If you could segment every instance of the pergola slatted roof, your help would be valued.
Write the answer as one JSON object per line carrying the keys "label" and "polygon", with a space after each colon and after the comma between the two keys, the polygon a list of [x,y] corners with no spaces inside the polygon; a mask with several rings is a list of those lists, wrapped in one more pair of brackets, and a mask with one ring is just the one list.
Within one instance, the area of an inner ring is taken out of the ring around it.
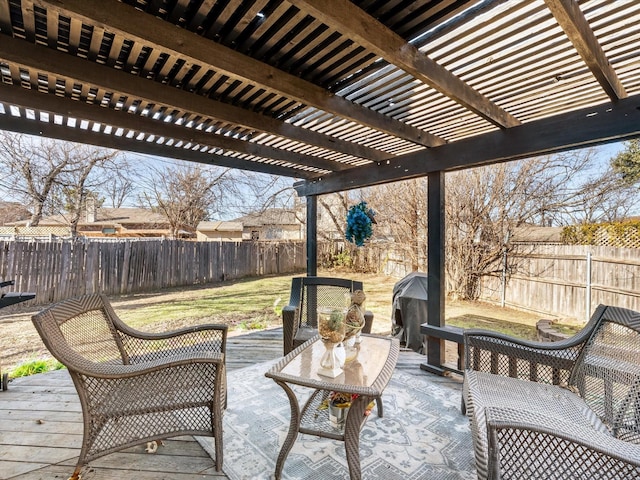
{"label": "pergola slatted roof", "polygon": [[444,171],[640,136],[640,2],[633,0],[199,0],[0,0],[0,128],[157,155],[287,176],[304,181],[296,185],[300,194],[312,195],[421,176],[436,171]]}

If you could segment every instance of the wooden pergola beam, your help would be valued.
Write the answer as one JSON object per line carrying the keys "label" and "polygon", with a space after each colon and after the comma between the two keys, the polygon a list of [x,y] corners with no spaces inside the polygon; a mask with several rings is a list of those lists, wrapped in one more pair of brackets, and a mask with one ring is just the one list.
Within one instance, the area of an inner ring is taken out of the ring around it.
{"label": "wooden pergola beam", "polygon": [[78,83],[99,87],[105,90],[137,99],[142,99],[154,104],[160,103],[166,107],[195,114],[204,117],[287,138],[307,144],[374,161],[380,161],[393,157],[382,151],[334,138],[235,106],[217,101],[176,88],[133,75],[40,46],[34,45],[8,37],[3,37],[0,43],[0,59],[53,77],[65,78]]}
{"label": "wooden pergola beam", "polygon": [[423,146],[435,146],[445,144],[444,140],[423,130],[378,113],[334,94],[315,84],[283,71],[179,27],[169,28],[167,22],[115,0],[66,0],[59,5],[49,1],[37,0],[33,2],[45,9],[54,10],[65,16],[79,17],[86,23],[121,35],[125,38],[150,46],[163,49],[181,57],[191,64],[204,64],[235,77],[263,86],[286,97],[293,99],[305,104]]}
{"label": "wooden pergola beam", "polygon": [[299,195],[318,195],[420,177],[436,171],[448,171],[497,163],[631,139],[640,137],[640,94],[619,101],[582,109],[531,122],[502,131],[496,131],[455,142],[439,147],[402,156],[394,160],[361,167],[356,170],[326,175],[321,178],[298,183],[294,185]]}
{"label": "wooden pergola beam", "polygon": [[[289,163],[293,165],[302,165],[326,171],[338,171],[348,169],[348,165],[318,157],[287,151],[256,143],[185,127],[128,113],[122,110],[116,110],[62,98],[51,94],[46,94],[20,87],[0,84],[0,101],[36,111],[43,111],[51,113],[64,112],[66,116],[136,132],[141,133],[188,143],[195,143],[212,148],[218,148],[226,150]],[[313,178],[320,173],[300,170],[300,177]]]}
{"label": "wooden pergola beam", "polygon": [[565,33],[609,97],[614,101],[628,97],[627,93],[619,78],[609,62],[601,46],[577,2],[573,0],[544,0],[547,6]]}
{"label": "wooden pergola beam", "polygon": [[293,4],[325,23],[331,28],[336,29],[377,54],[388,62],[400,68],[426,84],[494,124],[502,128],[514,127],[521,123],[517,119],[456,76],[420,51],[397,34],[348,0],[288,0]]}
{"label": "wooden pergola beam", "polygon": [[[36,136],[42,136],[55,139],[144,154],[230,168],[239,169],[275,175],[290,176],[292,170],[274,164],[257,162],[221,155],[217,155],[194,150],[150,142],[87,129],[69,127],[66,123],[60,124],[31,119],[27,118],[24,114],[18,117],[8,114],[0,115],[0,130],[4,130]],[[303,171],[300,176],[306,176]]]}

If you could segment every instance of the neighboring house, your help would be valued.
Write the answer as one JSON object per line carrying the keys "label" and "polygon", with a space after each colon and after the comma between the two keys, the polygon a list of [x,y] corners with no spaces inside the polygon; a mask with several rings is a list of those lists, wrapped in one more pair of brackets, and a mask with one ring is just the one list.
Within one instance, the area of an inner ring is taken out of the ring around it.
{"label": "neighboring house", "polygon": [[218,221],[204,221],[199,223],[196,229],[196,233],[197,241],[243,241],[243,226],[241,222]]}
{"label": "neighboring house", "polygon": [[247,215],[233,220],[234,223],[241,223],[243,227],[243,240],[300,240],[304,238],[304,225],[297,215],[295,211],[291,209],[271,208],[260,212]]}
{"label": "neighboring house", "polygon": [[0,201],[0,225],[4,225],[22,220],[27,220],[32,216],[28,209],[21,204],[17,202],[10,202]]}
{"label": "neighboring house", "polygon": [[[154,238],[169,237],[171,229],[168,220],[165,216],[146,209],[138,208],[99,208],[95,209],[89,208],[84,217],[79,220],[76,235],[90,237],[150,237]],[[39,236],[48,235],[54,230],[56,236],[70,236],[69,218],[63,215],[56,215],[42,218],[37,227],[29,227],[27,221],[13,222],[17,235],[35,235]],[[194,235],[193,229],[183,228],[180,232],[180,237],[190,237]],[[28,232],[24,228],[28,227]]]}
{"label": "neighboring house", "polygon": [[548,227],[528,225],[524,225],[515,229],[510,241],[513,243],[542,244],[562,244],[561,236],[564,227]]}

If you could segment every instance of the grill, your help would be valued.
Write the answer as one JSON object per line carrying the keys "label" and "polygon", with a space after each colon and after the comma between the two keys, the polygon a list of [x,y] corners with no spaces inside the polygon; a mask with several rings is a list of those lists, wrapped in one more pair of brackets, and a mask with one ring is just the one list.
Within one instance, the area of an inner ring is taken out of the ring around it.
{"label": "grill", "polygon": [[[35,293],[9,292],[0,294],[0,308],[3,308],[35,298]],[[0,370],[1,382],[1,388],[4,392],[8,387],[8,373],[2,374]],[[0,282],[0,288],[4,288],[15,284],[14,280]]]}

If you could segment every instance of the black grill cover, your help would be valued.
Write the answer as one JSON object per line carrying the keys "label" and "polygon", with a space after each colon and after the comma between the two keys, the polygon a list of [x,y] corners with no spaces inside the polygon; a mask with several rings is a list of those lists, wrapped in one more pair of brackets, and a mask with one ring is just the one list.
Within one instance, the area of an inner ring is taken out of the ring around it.
{"label": "black grill cover", "polygon": [[392,330],[393,335],[409,348],[419,353],[423,353],[424,347],[423,342],[425,337],[420,334],[420,325],[427,322],[427,274],[419,272],[412,272],[395,284],[393,289]]}

